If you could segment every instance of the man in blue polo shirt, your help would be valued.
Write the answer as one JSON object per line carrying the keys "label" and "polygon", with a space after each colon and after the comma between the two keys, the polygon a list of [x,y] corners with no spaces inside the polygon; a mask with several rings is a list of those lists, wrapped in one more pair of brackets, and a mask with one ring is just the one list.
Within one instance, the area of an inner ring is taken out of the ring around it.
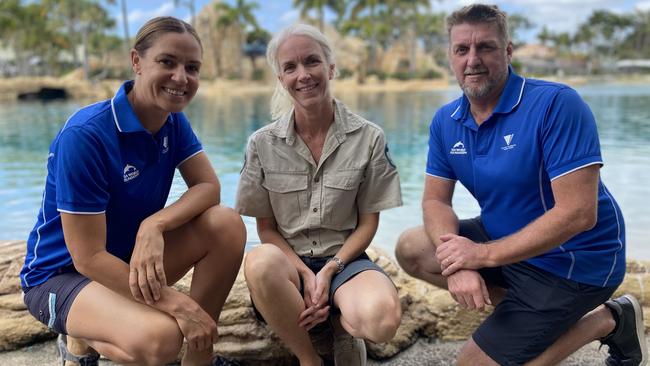
{"label": "man in blue polo shirt", "polygon": [[[483,309],[486,304],[495,305],[494,311],[478,328],[457,356],[459,365],[485,365],[556,364],[587,343],[598,339],[609,346],[608,365],[644,365],[647,357],[641,306],[631,294],[608,300],[623,279],[625,272],[625,234],[622,214],[616,202],[599,177],[602,161],[594,117],[577,93],[566,85],[522,78],[509,66],[512,54],[505,14],[495,6],[474,4],[452,13],[447,19],[450,65],[464,93],[462,97],[442,107],[435,115],[430,127],[429,151],[423,200],[424,225],[402,233],[396,248],[397,259],[409,274],[450,291],[453,298],[465,309]],[[481,216],[470,220],[459,220],[450,205],[456,180],[469,190],[481,206]]]}

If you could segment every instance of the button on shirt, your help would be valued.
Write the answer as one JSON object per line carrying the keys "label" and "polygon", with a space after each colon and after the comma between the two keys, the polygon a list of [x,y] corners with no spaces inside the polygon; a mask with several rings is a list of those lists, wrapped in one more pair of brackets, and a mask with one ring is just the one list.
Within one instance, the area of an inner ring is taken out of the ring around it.
{"label": "button on shirt", "polygon": [[[429,152],[426,173],[443,179],[458,180],[470,191],[481,207],[481,218],[490,237],[495,240],[516,232],[552,208],[555,204],[551,184],[553,180],[589,165],[602,164],[599,142],[594,118],[589,108],[575,91],[565,85],[520,77],[510,69],[508,80],[492,115],[478,127],[472,116],[466,96],[442,107],[435,115],[430,127]],[[622,281],[625,271],[625,230],[620,208],[603,183],[599,180],[597,224],[593,229],[580,233],[558,247],[526,261],[560,277],[597,286],[615,286]]]}
{"label": "button on shirt", "polygon": [[154,136],[142,127],[126,96],[134,83],[130,81],[123,84],[114,98],[87,106],[74,113],[55,138],[50,147],[47,165],[47,176],[42,206],[35,225],[27,241],[27,252],[24,266],[21,272],[22,287],[30,287],[44,282],[53,275],[71,268],[72,260],[65,243],[61,221],[60,212],[75,214],[106,214],[106,250],[128,263],[132,252],[137,231],[142,220],[163,208],[168,196],[176,167],[202,151],[202,146],[193,132],[187,119],[182,113],[172,113],[159,131]]}
{"label": "button on shirt", "polygon": [[402,205],[399,180],[397,170],[388,157],[386,141],[381,128],[352,113],[340,102],[335,100],[334,121],[328,130],[319,164],[315,162],[307,146],[295,132],[295,123],[292,112],[275,122],[257,131],[250,137],[247,148],[245,165],[242,171],[237,193],[236,208],[240,214],[261,218],[274,217],[279,231],[299,256],[325,256],[334,255],[357,226],[357,214],[372,213]]}

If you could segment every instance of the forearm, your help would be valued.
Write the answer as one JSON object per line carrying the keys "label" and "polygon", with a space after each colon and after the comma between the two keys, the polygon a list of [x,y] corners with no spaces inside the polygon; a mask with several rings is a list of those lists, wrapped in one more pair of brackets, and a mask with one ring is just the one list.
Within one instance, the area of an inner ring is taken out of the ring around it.
{"label": "forearm", "polygon": [[220,203],[220,187],[219,183],[206,183],[199,183],[189,188],[176,202],[152,215],[143,221],[141,225],[152,225],[158,228],[162,232],[170,231],[179,227],[202,213],[210,207],[214,206]]}
{"label": "forearm", "polygon": [[493,267],[518,262],[537,256],[557,247],[581,232],[589,229],[591,225],[583,219],[579,213],[554,207],[519,231],[496,241],[488,242],[487,247],[486,266]]}
{"label": "forearm", "polygon": [[459,226],[459,220],[452,207],[447,203],[436,200],[425,200],[422,205],[423,211],[423,219],[425,231],[431,241],[436,247],[442,243],[439,236],[450,233],[458,234]]}
{"label": "forearm", "polygon": [[[81,264],[75,263],[77,270],[82,274],[91,280],[129,299],[134,300],[133,296],[129,287],[129,268],[128,264],[106,251],[96,253]],[[180,297],[187,297],[172,288],[167,286],[162,287],[160,300],[152,304],[151,306],[172,316],[176,314],[181,307],[189,305]]]}

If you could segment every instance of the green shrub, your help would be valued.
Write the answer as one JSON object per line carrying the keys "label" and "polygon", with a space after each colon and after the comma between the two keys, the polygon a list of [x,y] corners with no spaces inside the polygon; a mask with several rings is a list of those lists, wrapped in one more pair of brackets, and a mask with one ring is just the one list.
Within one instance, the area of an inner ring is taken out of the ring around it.
{"label": "green shrub", "polygon": [[394,78],[400,80],[410,80],[415,78],[415,73],[410,71],[400,70],[392,74],[392,78]]}
{"label": "green shrub", "polygon": [[251,77],[252,80],[256,81],[260,81],[265,79],[265,70],[263,69],[256,69],[254,70],[253,71]]}
{"label": "green shrub", "polygon": [[343,79],[348,78],[353,76],[353,72],[349,69],[345,68],[341,68],[340,70],[339,68],[339,78]]}
{"label": "green shrub", "polygon": [[383,81],[387,79],[388,75],[387,73],[381,70],[373,69],[374,70],[369,70],[367,74],[369,76],[374,75],[381,81]]}
{"label": "green shrub", "polygon": [[427,69],[429,70],[425,70],[420,73],[420,78],[423,79],[434,79],[441,78],[442,76],[438,71],[431,69]]}

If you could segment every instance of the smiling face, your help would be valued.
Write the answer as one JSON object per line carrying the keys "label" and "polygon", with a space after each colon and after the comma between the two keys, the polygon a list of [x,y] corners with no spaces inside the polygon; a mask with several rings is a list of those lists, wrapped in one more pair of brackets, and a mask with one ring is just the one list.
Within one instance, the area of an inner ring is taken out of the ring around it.
{"label": "smiling face", "polygon": [[321,103],[331,103],[329,88],[329,81],[333,77],[335,65],[327,63],[322,47],[314,40],[306,36],[290,36],[278,48],[277,57],[279,68],[278,79],[293,99],[295,107],[309,108],[317,106]]}
{"label": "smiling face", "polygon": [[508,68],[512,55],[512,44],[504,41],[500,35],[496,24],[490,23],[480,23],[474,24],[462,23],[452,27],[450,33],[450,39],[449,62],[461,88],[470,101],[490,101],[498,98],[505,84],[508,74]]}
{"label": "smiling face", "polygon": [[157,37],[151,46],[144,53],[132,50],[131,54],[133,70],[136,74],[134,89],[137,91],[134,97],[135,102],[148,109],[155,109],[163,113],[180,112],[189,103],[196,93],[199,83],[199,72],[201,65],[202,54],[201,47],[196,39],[188,32],[183,33],[167,32]]}

